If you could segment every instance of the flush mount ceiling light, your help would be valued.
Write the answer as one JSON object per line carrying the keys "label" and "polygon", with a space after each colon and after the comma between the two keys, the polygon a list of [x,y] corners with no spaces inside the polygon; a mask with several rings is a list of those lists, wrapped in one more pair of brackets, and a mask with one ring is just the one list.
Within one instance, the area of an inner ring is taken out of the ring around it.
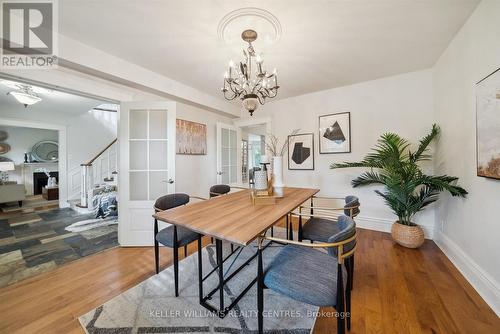
{"label": "flush mount ceiling light", "polygon": [[2,80],[0,83],[5,86],[15,90],[6,94],[8,95],[12,95],[17,101],[25,106],[32,105],[43,100],[37,94],[48,94],[52,92],[51,90],[44,88],[30,85],[8,80]]}
{"label": "flush mount ceiling light", "polygon": [[36,103],[41,101],[42,99],[35,94],[31,86],[27,85],[20,85],[19,89],[20,90],[8,92],[7,95],[12,95],[18,102],[22,104],[26,107],[29,105],[32,105]]}
{"label": "flush mount ceiling light", "polygon": [[222,92],[226,100],[233,100],[239,97],[242,101],[243,106],[252,116],[259,104],[264,104],[266,98],[275,98],[279,89],[276,68],[271,74],[263,69],[263,60],[261,56],[256,53],[252,44],[257,38],[257,31],[248,29],[242,32],[241,37],[248,45],[247,49],[243,51],[245,59],[237,65],[232,61],[229,62],[229,67],[224,76]]}
{"label": "flush mount ceiling light", "polygon": [[7,80],[2,80],[0,83],[5,86],[16,90],[21,90],[24,86],[28,86],[31,87],[32,91],[37,94],[49,94],[53,92],[53,90],[41,87],[25,84],[13,81]]}

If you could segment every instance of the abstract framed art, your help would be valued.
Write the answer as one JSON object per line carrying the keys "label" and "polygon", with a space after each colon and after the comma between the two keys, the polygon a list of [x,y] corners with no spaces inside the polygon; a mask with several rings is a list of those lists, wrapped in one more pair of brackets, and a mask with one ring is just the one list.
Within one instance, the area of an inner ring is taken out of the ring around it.
{"label": "abstract framed art", "polygon": [[288,170],[314,170],[314,133],[306,133],[303,134],[288,135]]}
{"label": "abstract framed art", "polygon": [[477,163],[477,176],[495,179],[500,179],[500,68],[499,68],[476,84],[476,141]]}
{"label": "abstract framed art", "polygon": [[204,124],[194,122],[180,119],[176,119],[176,153],[186,155],[207,155],[206,125]]}
{"label": "abstract framed art", "polygon": [[319,116],[319,154],[351,153],[351,137],[350,116],[350,112],[342,112],[328,115]]}

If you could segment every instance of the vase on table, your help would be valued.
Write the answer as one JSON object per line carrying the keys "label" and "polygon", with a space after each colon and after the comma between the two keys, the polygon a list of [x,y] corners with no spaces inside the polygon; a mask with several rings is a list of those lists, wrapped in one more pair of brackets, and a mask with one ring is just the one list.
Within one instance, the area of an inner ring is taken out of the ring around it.
{"label": "vase on table", "polygon": [[272,160],[273,166],[273,189],[276,196],[283,196],[284,189],[283,176],[283,157],[281,156],[273,156]]}

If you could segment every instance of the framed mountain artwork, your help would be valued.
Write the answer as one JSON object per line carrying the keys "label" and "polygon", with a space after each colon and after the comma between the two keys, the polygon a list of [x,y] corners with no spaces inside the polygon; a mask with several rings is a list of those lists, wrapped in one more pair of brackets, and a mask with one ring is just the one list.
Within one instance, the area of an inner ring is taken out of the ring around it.
{"label": "framed mountain artwork", "polygon": [[288,136],[288,170],[314,170],[314,133],[307,133],[305,134],[300,134],[292,135]]}
{"label": "framed mountain artwork", "polygon": [[319,153],[322,154],[345,153],[351,153],[351,139],[350,116],[350,112],[342,112],[340,113],[325,115],[319,117]]}
{"label": "framed mountain artwork", "polygon": [[500,68],[476,84],[476,120],[477,170],[478,176],[500,180]]}

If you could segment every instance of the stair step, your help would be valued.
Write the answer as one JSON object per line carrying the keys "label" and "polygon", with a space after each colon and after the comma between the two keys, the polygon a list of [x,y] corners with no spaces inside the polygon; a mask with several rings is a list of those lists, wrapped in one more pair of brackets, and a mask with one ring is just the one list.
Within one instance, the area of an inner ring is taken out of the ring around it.
{"label": "stair step", "polygon": [[69,200],[68,203],[70,204],[70,208],[75,211],[79,213],[86,214],[91,212],[93,211],[89,208],[81,205],[81,203],[79,199],[72,199],[74,200]]}

